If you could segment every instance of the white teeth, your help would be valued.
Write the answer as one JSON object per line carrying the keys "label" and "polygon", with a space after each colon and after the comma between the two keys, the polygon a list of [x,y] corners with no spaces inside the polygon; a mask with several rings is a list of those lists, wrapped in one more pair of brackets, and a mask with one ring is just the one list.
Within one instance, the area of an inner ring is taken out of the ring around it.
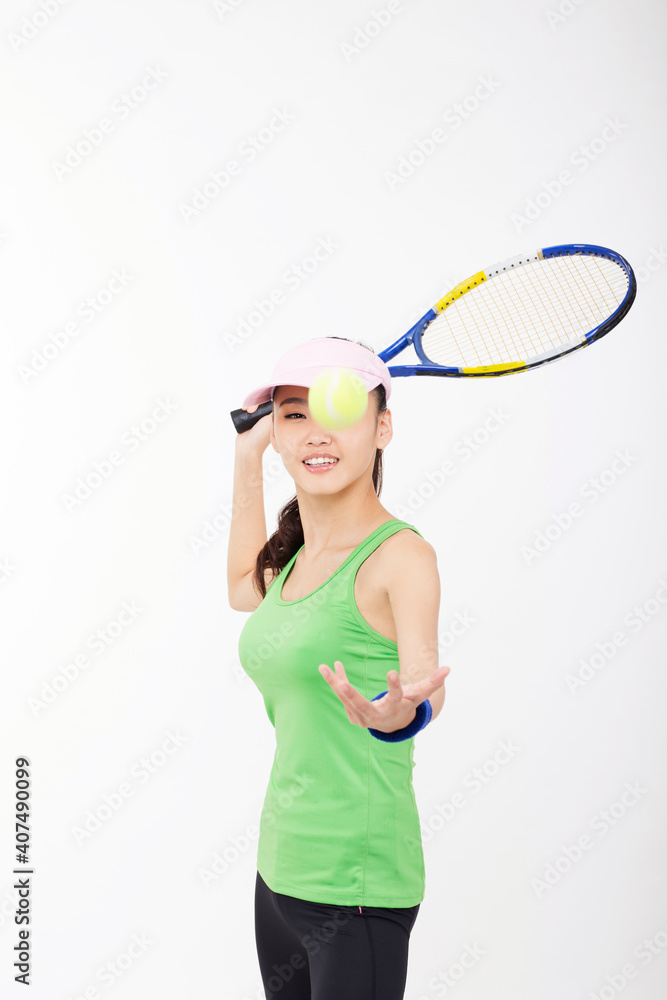
{"label": "white teeth", "polygon": [[319,458],[315,458],[310,460],[305,460],[304,464],[313,465],[330,464],[334,464],[338,461],[337,459]]}

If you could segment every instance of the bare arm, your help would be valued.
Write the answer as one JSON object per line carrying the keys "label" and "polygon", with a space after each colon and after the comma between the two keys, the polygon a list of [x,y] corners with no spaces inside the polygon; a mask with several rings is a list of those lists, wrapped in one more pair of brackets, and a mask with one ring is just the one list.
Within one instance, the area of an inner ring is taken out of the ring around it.
{"label": "bare arm", "polygon": [[[438,639],[438,622],[440,599],[440,583],[435,549],[421,537],[406,533],[396,537],[392,551],[387,550],[386,568],[384,575],[396,629],[401,683],[405,685],[423,681],[439,668]],[[433,721],[442,710],[445,700],[445,690],[443,684],[429,696]]]}
{"label": "bare arm", "polygon": [[[232,511],[228,546],[227,569],[228,597],[231,606],[235,608],[240,589],[248,590],[248,577],[254,572],[257,556],[267,541],[267,534],[264,503],[264,493],[262,455],[269,442],[272,415],[268,414],[248,431],[237,435],[235,443],[235,454]],[[247,603],[247,596],[241,598],[241,603]],[[246,610],[245,606],[238,610]]]}

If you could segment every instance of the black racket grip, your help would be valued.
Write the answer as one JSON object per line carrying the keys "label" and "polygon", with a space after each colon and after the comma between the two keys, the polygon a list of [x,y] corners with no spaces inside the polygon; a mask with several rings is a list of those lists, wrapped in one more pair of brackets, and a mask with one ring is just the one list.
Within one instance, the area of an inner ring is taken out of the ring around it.
{"label": "black racket grip", "polygon": [[238,434],[248,430],[264,416],[271,413],[273,409],[273,402],[270,400],[260,404],[254,412],[250,413],[242,408],[236,409],[230,412],[231,417]]}

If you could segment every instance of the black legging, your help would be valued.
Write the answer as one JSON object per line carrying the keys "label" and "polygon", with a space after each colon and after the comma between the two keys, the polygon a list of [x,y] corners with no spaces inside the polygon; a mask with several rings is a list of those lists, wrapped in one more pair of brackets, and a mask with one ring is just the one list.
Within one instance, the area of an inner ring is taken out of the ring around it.
{"label": "black legging", "polygon": [[406,908],[372,907],[311,902],[272,891],[257,872],[255,891],[255,934],[257,951],[266,1000],[403,1000],[407,971],[409,937],[421,904]]}

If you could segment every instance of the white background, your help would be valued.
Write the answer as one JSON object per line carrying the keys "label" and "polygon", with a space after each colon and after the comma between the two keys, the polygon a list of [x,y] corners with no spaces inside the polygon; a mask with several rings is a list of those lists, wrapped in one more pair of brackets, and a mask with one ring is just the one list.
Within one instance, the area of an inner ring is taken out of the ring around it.
{"label": "white background", "polygon": [[[3,656],[0,977],[14,980],[13,761],[25,754],[32,771],[32,998],[199,996],[243,1000],[263,997],[253,931],[256,830],[275,745],[261,697],[238,663],[236,639],[247,617],[227,605],[226,561],[235,433],[229,414],[289,347],[316,336],[342,334],[383,349],[456,282],[499,259],[558,242],[590,242],[612,247],[630,259],[638,278],[637,302],[624,322],[591,349],[517,377],[478,380],[396,379],[391,403],[395,434],[385,456],[384,505],[416,526],[436,548],[441,579],[441,662],[450,664],[445,711],[415,740],[415,785],[423,829],[428,888],[411,939],[406,1000],[502,998],[661,1000],[667,983],[664,755],[666,605],[664,338],[665,251],[664,8],[654,0],[558,0],[449,3],[421,0],[371,4],[269,0],[9,3],[2,7],[2,266],[3,282],[1,610]],[[267,530],[294,488],[271,448],[265,453]],[[284,275],[305,262],[321,239],[336,247],[293,288]],[[438,126],[446,137],[401,181],[397,171]],[[247,141],[277,122],[276,111],[291,120],[249,160]],[[423,485],[448,458],[457,470],[434,493]],[[278,289],[284,298],[261,323],[255,310]],[[80,480],[90,478],[89,496],[68,504]],[[457,614],[472,623],[454,640],[449,629]],[[90,474],[114,452],[120,460],[97,479]],[[235,158],[241,169],[225,186],[221,172]],[[585,684],[568,683],[593,658]],[[226,869],[205,883],[218,855]],[[563,516],[578,501],[580,517]]]}

